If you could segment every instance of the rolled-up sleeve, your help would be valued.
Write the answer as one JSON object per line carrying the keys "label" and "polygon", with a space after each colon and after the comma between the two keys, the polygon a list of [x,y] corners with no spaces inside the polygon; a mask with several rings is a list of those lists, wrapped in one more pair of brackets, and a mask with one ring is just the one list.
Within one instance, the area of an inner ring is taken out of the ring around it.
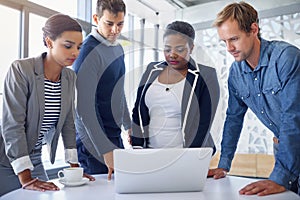
{"label": "rolled-up sleeve", "polygon": [[270,180],[272,180],[277,183],[284,186],[289,190],[291,186],[291,183],[295,181],[299,175],[300,171],[300,108],[299,104],[300,94],[300,51],[295,47],[290,46],[283,51],[281,55],[278,59],[277,65],[279,70],[278,74],[280,78],[282,86],[283,86],[281,92],[279,92],[279,98],[281,101],[281,111],[279,131],[279,139],[278,150],[276,156],[275,165],[273,170],[270,176]]}
{"label": "rolled-up sleeve", "polygon": [[27,97],[28,89],[26,79],[26,75],[23,73],[21,65],[17,60],[11,66],[6,76],[4,84],[3,101],[2,126],[2,135],[5,145],[6,156],[7,156],[16,174],[26,169],[33,169],[33,166],[30,160],[28,152],[28,147],[25,129],[26,119],[26,115]]}

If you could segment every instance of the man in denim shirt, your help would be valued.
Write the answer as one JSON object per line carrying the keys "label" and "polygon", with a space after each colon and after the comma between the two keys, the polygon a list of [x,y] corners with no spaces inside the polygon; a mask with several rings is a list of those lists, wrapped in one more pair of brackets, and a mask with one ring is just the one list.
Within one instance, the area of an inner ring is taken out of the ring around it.
{"label": "man in denim shirt", "polygon": [[217,28],[220,39],[225,42],[228,52],[234,56],[235,62],[231,65],[228,81],[229,96],[226,120],[224,126],[223,137],[221,145],[221,155],[218,168],[209,171],[209,175],[217,179],[225,177],[230,168],[240,135],[246,111],[250,108],[262,122],[266,126],[274,133],[275,166],[268,180],[257,181],[246,186],[238,192],[247,195],[256,194],[260,196],[278,193],[288,190],[293,190],[292,186],[297,185],[294,191],[299,191],[300,153],[300,50],[294,46],[282,41],[266,41],[260,37],[257,11],[250,5],[244,2],[228,4],[218,15],[214,24]]}

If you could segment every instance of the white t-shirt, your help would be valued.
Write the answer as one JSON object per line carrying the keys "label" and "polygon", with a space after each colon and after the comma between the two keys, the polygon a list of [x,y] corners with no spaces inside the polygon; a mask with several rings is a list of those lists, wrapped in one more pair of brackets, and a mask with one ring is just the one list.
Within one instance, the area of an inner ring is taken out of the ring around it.
{"label": "white t-shirt", "polygon": [[[148,89],[145,98],[145,102],[149,110],[150,119],[149,130],[149,148],[168,148],[183,147],[183,139],[181,119],[181,104],[183,92],[185,81],[184,79],[177,83],[173,84],[163,84],[158,81],[158,77],[151,85]],[[165,88],[169,88],[168,92]]]}

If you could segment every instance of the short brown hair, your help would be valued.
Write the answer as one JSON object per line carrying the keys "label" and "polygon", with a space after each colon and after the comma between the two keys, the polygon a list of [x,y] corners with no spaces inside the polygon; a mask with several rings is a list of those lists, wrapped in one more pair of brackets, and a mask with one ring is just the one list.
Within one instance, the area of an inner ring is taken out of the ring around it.
{"label": "short brown hair", "polygon": [[[237,3],[237,2],[229,4],[220,12],[217,14],[217,18],[215,20],[213,24],[213,26],[218,27],[222,25],[223,23],[229,19],[232,20],[236,20],[239,26],[240,30],[244,31],[248,34],[251,30],[251,25],[254,23],[259,23],[258,14],[256,10],[249,4],[243,1],[242,1]],[[260,33],[258,31],[258,37],[260,37]]]}
{"label": "short brown hair", "polygon": [[96,13],[99,18],[101,18],[103,15],[104,10],[106,10],[115,15],[117,15],[119,11],[120,12],[124,12],[122,13],[126,14],[126,6],[123,0],[98,0],[97,2],[96,9]]}

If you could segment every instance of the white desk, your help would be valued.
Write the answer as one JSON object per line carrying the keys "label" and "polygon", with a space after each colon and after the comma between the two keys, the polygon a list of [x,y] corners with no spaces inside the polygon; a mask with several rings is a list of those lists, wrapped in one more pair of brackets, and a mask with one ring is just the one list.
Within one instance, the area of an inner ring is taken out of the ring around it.
{"label": "white desk", "polygon": [[40,200],[92,200],[96,199],[101,200],[163,200],[225,200],[245,200],[249,199],[251,200],[255,199],[268,200],[299,200],[300,198],[297,194],[289,191],[282,193],[263,197],[259,197],[255,195],[247,196],[238,194],[239,189],[251,182],[255,181],[255,179],[237,177],[233,176],[228,176],[225,178],[217,180],[212,179],[208,179],[205,186],[204,191],[200,192],[172,193],[158,193],[136,194],[119,194],[115,193],[114,185],[114,181],[108,182],[106,178],[108,175],[95,175],[96,181],[94,182],[90,182],[85,185],[77,187],[65,187],[56,180],[54,182],[62,189],[59,191],[50,191],[42,192],[19,189],[11,192],[1,197],[1,200],[17,200],[21,199]]}

